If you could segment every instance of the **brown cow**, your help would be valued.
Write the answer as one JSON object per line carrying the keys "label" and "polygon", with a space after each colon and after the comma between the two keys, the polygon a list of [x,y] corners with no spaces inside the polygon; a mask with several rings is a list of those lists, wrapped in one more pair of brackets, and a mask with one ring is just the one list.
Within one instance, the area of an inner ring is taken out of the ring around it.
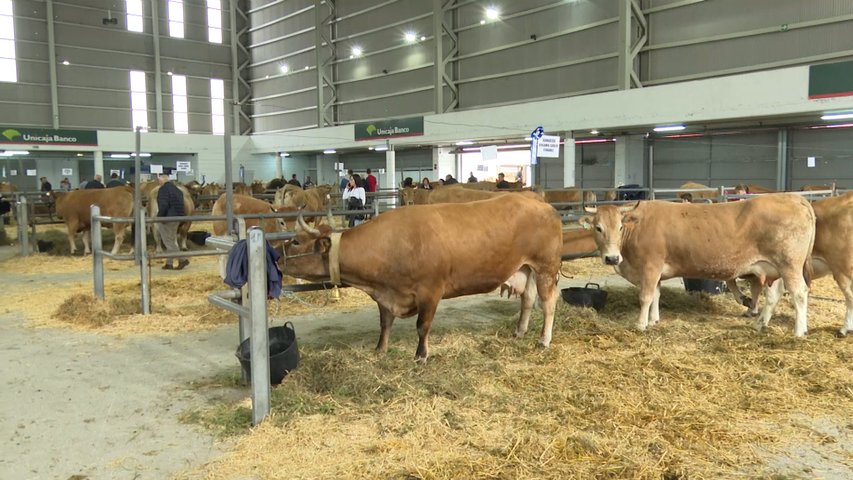
{"label": "brown cow", "polygon": [[[212,197],[220,194],[220,191],[224,189],[216,182],[212,182],[204,185],[201,190],[200,196],[207,197]],[[213,204],[215,200],[207,199],[199,199],[199,208],[207,210],[211,209]]]}
{"label": "brown cow", "polygon": [[832,190],[834,191],[836,187],[834,183],[829,185],[805,185],[800,188],[800,191],[819,191]]}
{"label": "brown cow", "polygon": [[[276,213],[277,209],[267,202],[249,196],[238,194],[233,194],[233,211],[235,215],[246,214]],[[284,219],[270,218],[263,219],[246,219],[246,225],[247,229],[251,227],[260,225],[265,232],[270,233],[284,231],[286,227]],[[226,194],[222,194],[216,201],[213,206],[211,216],[220,216],[226,214]],[[214,235],[218,236],[222,236],[226,234],[228,230],[225,221],[213,221]]]}
{"label": "brown cow", "polygon": [[[580,202],[583,197],[583,203],[591,205],[597,203],[597,196],[594,191],[575,188],[569,188],[567,189],[562,189],[546,190],[542,191],[545,202],[550,204],[559,203],[576,203]],[[570,210],[579,209],[579,206],[554,206],[559,210],[572,209]]]}
{"label": "brown cow", "polygon": [[[330,201],[330,193],[333,189],[333,185],[319,185],[315,188],[304,190],[300,187],[293,185],[287,184],[276,192],[273,204],[277,206],[295,207],[302,208],[310,212],[317,212],[325,210]],[[318,218],[312,217],[306,217],[307,222],[316,222]]]}
{"label": "brown cow", "polygon": [[[637,327],[642,330],[659,320],[660,280],[676,277],[734,280],[739,277],[754,276],[761,283],[782,279],[792,295],[796,310],[795,336],[803,336],[807,330],[807,295],[811,266],[810,254],[815,238],[815,215],[812,206],[798,194],[769,194],[746,201],[715,204],[686,204],[652,201],[624,207],[606,206],[586,209],[596,215],[580,220],[583,226],[595,229],[595,239],[604,263],[615,267],[618,273],[640,288],[641,308]],[[769,296],[756,329],[766,325],[775,307]]]}
{"label": "brown cow", "polygon": [[[91,227],[91,205],[99,205],[102,215],[116,217],[131,217],[133,212],[133,190],[129,187],[116,187],[108,189],[86,189],[67,192],[52,191],[49,195],[55,198],[56,213],[62,218],[67,228],[71,254],[76,253],[75,237],[77,232],[83,232],[84,254],[91,254],[90,240],[87,234]],[[112,253],[117,254],[124,239],[126,223],[114,223],[112,227],[115,237]]]}
{"label": "brown cow", "polygon": [[[816,236],[811,258],[814,271],[814,279],[831,274],[845,297],[846,303],[846,317],[840,330],[841,336],[853,331],[853,239],[853,191],[844,195],[822,199],[812,203],[816,217]],[[777,282],[766,290],[767,302],[777,302],[784,292],[782,282]],[[756,306],[751,313],[757,312]]]}
{"label": "brown cow", "polygon": [[0,193],[13,193],[18,191],[18,190],[17,186],[9,182],[0,182]]}
{"label": "brown cow", "polygon": [[[379,307],[381,332],[376,351],[385,352],[394,318],[418,315],[417,326],[419,337],[416,359],[424,362],[428,356],[428,334],[440,299],[493,291],[519,271],[527,275],[526,287],[522,296],[522,307],[515,334],[520,337],[526,332],[536,290],[543,306],[544,321],[539,344],[544,347],[550,345],[557,292],[556,281],[559,267],[561,221],[555,210],[543,202],[522,195],[501,195],[492,199],[468,203],[413,206],[384,213],[372,221],[334,235],[328,225],[312,228],[299,219],[299,224],[305,231],[286,245],[285,274],[312,280],[328,280],[333,270],[339,272],[340,281],[364,291],[376,301]],[[330,258],[339,260],[330,268]]]}
{"label": "brown cow", "polygon": [[[149,192],[150,198],[147,206],[148,216],[152,218],[157,217],[159,210],[157,198],[160,189],[160,185],[158,185]],[[194,203],[190,192],[184,185],[176,184],[176,185],[183,195],[184,211],[185,216],[189,216],[193,214],[194,210]],[[183,250],[187,250],[187,238],[192,222],[187,221],[179,223],[178,232],[178,241],[179,245]],[[155,246],[156,252],[162,252],[160,236],[158,228],[152,228]],[[152,223],[152,227],[156,225]]]}
{"label": "brown cow", "polygon": [[409,187],[400,188],[400,198],[402,206],[415,205],[424,205],[429,203],[429,197],[434,190],[430,189],[415,188]]}
{"label": "brown cow", "polygon": [[706,191],[686,192],[678,195],[680,199],[700,200],[704,199],[715,200],[718,196],[719,192],[715,189],[699,183],[693,182],[688,182],[678,187],[681,189],[709,189]]}
{"label": "brown cow", "polygon": [[250,187],[252,195],[253,194],[261,194],[265,193],[266,189],[266,185],[262,181],[258,180],[254,180]]}

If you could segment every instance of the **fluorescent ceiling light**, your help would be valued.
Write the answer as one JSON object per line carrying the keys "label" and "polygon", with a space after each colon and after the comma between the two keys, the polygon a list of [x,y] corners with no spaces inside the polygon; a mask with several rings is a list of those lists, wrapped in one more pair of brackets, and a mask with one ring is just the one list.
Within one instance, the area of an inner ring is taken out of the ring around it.
{"label": "fluorescent ceiling light", "polygon": [[77,157],[81,157],[85,155],[82,153],[77,153],[76,155]]}
{"label": "fluorescent ceiling light", "polygon": [[473,141],[463,140],[465,141],[460,141],[456,142],[456,145],[459,146],[469,145],[473,145],[474,143]]}
{"label": "fluorescent ceiling light", "polygon": [[388,149],[388,147],[384,145],[380,145],[375,147],[375,151],[387,151]]}
{"label": "fluorescent ceiling light", "polygon": [[406,32],[404,35],[405,41],[411,43],[415,42],[417,40],[417,36],[415,33],[411,32]]}
{"label": "fluorescent ceiling light", "polygon": [[284,64],[280,64],[282,65],[279,65],[279,69],[281,72],[282,73],[286,73],[290,70],[289,69],[288,65]]}
{"label": "fluorescent ceiling light", "polygon": [[335,154],[336,152],[336,150],[332,149],[327,149],[322,152],[325,154]]}
{"label": "fluorescent ceiling light", "polygon": [[483,25],[487,22],[484,20],[480,20],[480,24]]}
{"label": "fluorescent ceiling light", "polygon": [[427,37],[425,36],[421,36],[420,39],[421,41],[425,41]]}
{"label": "fluorescent ceiling light", "polygon": [[599,131],[595,129],[594,129],[590,131],[590,134],[594,135],[598,135],[599,133]]}
{"label": "fluorescent ceiling light", "polygon": [[64,60],[63,59],[62,64],[66,66],[70,65],[70,62],[68,60]]}
{"label": "fluorescent ceiling light", "polygon": [[838,112],[836,113],[830,113],[822,115],[821,118],[823,120],[836,120],[849,119],[853,118],[853,112]]}
{"label": "fluorescent ceiling light", "polygon": [[4,154],[5,156],[20,155],[28,155],[29,153],[28,151],[10,150],[5,150]]}
{"label": "fluorescent ceiling light", "polygon": [[578,140],[574,141],[575,145],[584,144],[604,143],[613,142],[616,140],[614,139],[601,138],[599,139],[586,139]]}
{"label": "fluorescent ceiling light", "polygon": [[[140,153],[139,157],[151,157],[151,154],[149,153]],[[129,157],[135,157],[137,153],[133,152],[129,154]],[[116,157],[119,158],[125,158],[123,157]]]}
{"label": "fluorescent ceiling light", "polygon": [[280,157],[289,157],[290,155],[289,153],[285,152],[281,152],[280,155]]}
{"label": "fluorescent ceiling light", "polygon": [[493,6],[491,6],[487,8],[485,12],[486,18],[490,20],[494,20],[498,19],[499,15],[499,11]]}
{"label": "fluorescent ceiling light", "polygon": [[123,159],[127,159],[131,158],[131,155],[129,154],[112,154],[111,153],[110,158]]}
{"label": "fluorescent ceiling light", "polygon": [[679,131],[683,130],[687,127],[683,125],[671,125],[667,126],[663,126],[655,127],[653,130],[656,132],[660,132]]}
{"label": "fluorescent ceiling light", "polygon": [[532,137],[528,136],[526,137],[524,137],[523,140],[528,142],[532,141]]}

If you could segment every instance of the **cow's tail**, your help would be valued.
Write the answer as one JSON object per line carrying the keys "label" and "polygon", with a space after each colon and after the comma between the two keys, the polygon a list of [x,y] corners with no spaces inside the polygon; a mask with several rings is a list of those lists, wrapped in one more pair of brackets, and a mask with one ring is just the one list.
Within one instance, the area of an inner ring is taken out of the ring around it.
{"label": "cow's tail", "polygon": [[807,204],[810,216],[812,228],[809,243],[808,255],[807,256],[803,268],[803,277],[807,287],[811,288],[811,282],[814,276],[812,260],[812,254],[814,246],[817,226],[816,223],[817,221],[816,216],[811,204]]}

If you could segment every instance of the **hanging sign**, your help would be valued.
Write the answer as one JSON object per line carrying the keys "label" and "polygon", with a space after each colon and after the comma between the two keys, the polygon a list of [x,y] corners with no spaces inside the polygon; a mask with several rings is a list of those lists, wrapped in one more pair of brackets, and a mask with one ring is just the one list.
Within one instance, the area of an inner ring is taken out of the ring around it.
{"label": "hanging sign", "polygon": [[187,172],[191,171],[191,162],[189,161],[177,161],[176,164],[176,170],[179,172]]}
{"label": "hanging sign", "polygon": [[424,135],[424,117],[413,117],[409,118],[395,119],[365,123],[356,123],[354,127],[354,140],[358,141],[363,140],[372,140],[401,137],[418,136]]}
{"label": "hanging sign", "polygon": [[30,144],[61,145],[98,146],[97,131],[81,130],[41,129],[9,127],[0,126],[0,144]]}
{"label": "hanging sign", "polygon": [[73,171],[73,169],[71,168],[62,168],[62,175],[72,175]]}
{"label": "hanging sign", "polygon": [[559,158],[559,145],[560,137],[558,136],[542,135],[537,144],[537,156],[549,158]]}

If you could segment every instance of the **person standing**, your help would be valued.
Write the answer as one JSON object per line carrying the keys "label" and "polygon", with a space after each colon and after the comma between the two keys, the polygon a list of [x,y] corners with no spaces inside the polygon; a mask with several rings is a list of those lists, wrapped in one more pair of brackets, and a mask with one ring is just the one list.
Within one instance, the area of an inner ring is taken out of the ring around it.
{"label": "person standing", "polygon": [[47,193],[52,191],[52,184],[48,181],[47,177],[41,177],[41,184],[40,191],[44,193]]}
{"label": "person standing", "polygon": [[302,186],[300,182],[298,181],[297,177],[298,176],[294,173],[288,183],[297,187],[302,188]]}
{"label": "person standing", "polygon": [[371,169],[369,167],[366,172],[367,174],[366,181],[367,179],[367,192],[377,192],[377,179],[372,173]]}
{"label": "person standing", "polygon": [[95,178],[87,183],[86,184],[85,189],[101,189],[105,188],[104,184],[102,182],[102,176],[97,174],[93,177]]}
{"label": "person standing", "polygon": [[469,172],[469,177],[467,181],[469,183],[477,183],[478,181],[478,180],[473,174],[473,172]]}
{"label": "person standing", "polygon": [[119,178],[117,173],[113,173],[112,172],[110,181],[106,184],[106,188],[110,188],[122,186],[126,185],[126,184],[124,180]]}
{"label": "person standing", "polygon": [[444,185],[449,185],[458,184],[458,181],[451,175],[453,174],[447,174],[444,180]]}
{"label": "person standing", "polygon": [[343,177],[342,178],[340,182],[340,191],[343,193],[348,187],[349,182],[353,175],[353,171],[352,169],[348,169],[347,175]]}
{"label": "person standing", "polygon": [[312,180],[310,175],[307,175],[303,183],[303,189],[308,189],[315,186],[314,182]]}
{"label": "person standing", "polygon": [[60,190],[65,192],[70,191],[72,190],[70,181],[66,176],[60,183]]}
{"label": "person standing", "polygon": [[[160,174],[158,180],[160,187],[157,195],[158,209],[158,217],[172,217],[185,215],[183,194],[174,183],[170,182],[168,174]],[[180,252],[177,242],[177,230],[180,223],[176,221],[157,223],[157,228],[163,243],[168,253]],[[168,258],[162,268],[168,270],[176,269],[180,270],[184,268],[189,264],[189,260],[185,258],[179,258],[177,267],[173,267],[173,258]]]}
{"label": "person standing", "polygon": [[[359,175],[353,174],[342,194],[342,199],[346,210],[359,210],[363,209],[366,201],[366,194],[364,189],[361,185],[361,179]],[[363,222],[364,216],[363,214],[348,215],[348,226],[351,227],[359,225]]]}
{"label": "person standing", "polygon": [[510,188],[510,184],[505,180],[505,177],[504,173],[499,173],[495,188],[498,189],[508,189]]}

